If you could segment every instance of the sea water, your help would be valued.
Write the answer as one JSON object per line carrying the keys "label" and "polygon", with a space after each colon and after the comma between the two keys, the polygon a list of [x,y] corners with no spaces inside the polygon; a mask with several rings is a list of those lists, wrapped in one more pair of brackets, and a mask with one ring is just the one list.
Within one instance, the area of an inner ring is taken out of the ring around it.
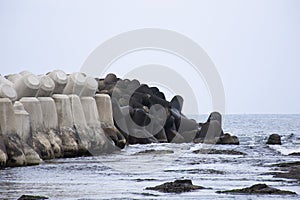
{"label": "sea water", "polygon": [[[291,179],[275,178],[269,173],[277,170],[272,164],[284,162],[300,161],[300,156],[289,156],[288,154],[295,152],[300,152],[300,115],[225,115],[223,127],[225,132],[238,136],[241,145],[215,145],[186,143],[182,144],[165,144],[131,145],[116,153],[94,157],[86,157],[50,160],[45,162],[38,166],[11,168],[0,170],[0,199],[15,199],[24,194],[47,196],[52,199],[182,199],[300,199],[300,196],[256,195],[245,195],[217,194],[216,191],[247,187],[259,183],[265,183],[279,189],[294,191],[300,195],[300,186],[298,181]],[[193,184],[206,187],[206,189],[178,194],[163,193],[144,189],[147,187],[151,187],[177,179],[191,179]],[[245,153],[245,155],[205,154],[194,153],[200,149],[235,150]],[[267,137],[273,133],[281,134],[283,145],[266,145]],[[199,116],[198,121],[205,121],[208,116]]]}

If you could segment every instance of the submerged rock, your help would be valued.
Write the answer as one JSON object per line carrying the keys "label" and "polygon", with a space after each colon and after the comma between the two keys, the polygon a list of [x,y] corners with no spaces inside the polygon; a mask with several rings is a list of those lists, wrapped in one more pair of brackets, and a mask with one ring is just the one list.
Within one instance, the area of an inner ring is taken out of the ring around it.
{"label": "submerged rock", "polygon": [[48,199],[48,197],[42,196],[27,195],[23,195],[19,198],[17,199],[20,200],[35,200]]}
{"label": "submerged rock", "polygon": [[219,154],[234,155],[245,155],[247,154],[239,151],[233,150],[225,150],[209,149],[200,149],[198,150],[194,150],[193,153],[202,154]]}
{"label": "submerged rock", "polygon": [[172,154],[175,152],[171,150],[162,150],[148,149],[150,150],[146,150],[139,152],[135,153],[135,155],[152,154]]}
{"label": "submerged rock", "polygon": [[217,193],[223,193],[240,194],[264,194],[281,195],[295,195],[296,193],[294,192],[282,190],[275,188],[269,186],[265,184],[255,184],[253,186],[241,189],[237,189],[222,191],[217,191]]}
{"label": "submerged rock", "polygon": [[179,193],[193,191],[191,190],[205,189],[205,188],[201,186],[193,185],[191,180],[176,180],[173,182],[169,182],[153,187],[147,187],[146,190],[156,190],[161,192],[170,193]]}
{"label": "submerged rock", "polygon": [[299,181],[300,181],[300,161],[297,161],[296,162],[280,163],[272,166],[281,167],[279,168],[285,172],[273,172],[274,177],[279,178],[296,179]]}
{"label": "submerged rock", "polygon": [[221,137],[217,140],[216,144],[231,145],[239,145],[239,141],[237,137],[236,136],[232,136],[228,133],[223,134],[225,135],[219,136]]}
{"label": "submerged rock", "polygon": [[274,145],[281,145],[281,139],[280,135],[276,134],[271,134],[268,139],[267,143],[265,144]]}

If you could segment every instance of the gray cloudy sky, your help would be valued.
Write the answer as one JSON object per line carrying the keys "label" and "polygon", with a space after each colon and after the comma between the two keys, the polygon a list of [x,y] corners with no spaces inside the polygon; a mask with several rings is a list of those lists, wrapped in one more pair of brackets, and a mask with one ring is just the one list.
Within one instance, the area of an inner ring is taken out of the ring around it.
{"label": "gray cloudy sky", "polygon": [[[109,0],[105,1],[77,0],[29,0],[25,1],[7,0],[0,0],[0,73],[4,75],[21,71],[25,69],[35,73],[45,73],[54,69],[59,68],[69,72],[79,71],[82,65],[91,52],[104,41],[118,34],[128,31],[141,28],[159,28],[172,30],[185,35],[199,44],[206,52],[214,62],[223,82],[226,98],[226,113],[300,113],[300,1],[296,0],[188,0]],[[123,65],[137,64],[132,61],[137,58],[140,64],[148,64],[159,57],[164,64],[166,59],[172,59],[167,56],[159,55],[152,55],[153,53],[142,55],[131,55],[131,60],[125,58]],[[203,102],[200,106],[200,112],[205,113],[210,111],[208,92],[203,92],[202,96]],[[192,87],[198,88],[200,84],[194,81]],[[173,65],[178,69],[183,66],[178,63]],[[152,61],[142,58],[153,57]]]}

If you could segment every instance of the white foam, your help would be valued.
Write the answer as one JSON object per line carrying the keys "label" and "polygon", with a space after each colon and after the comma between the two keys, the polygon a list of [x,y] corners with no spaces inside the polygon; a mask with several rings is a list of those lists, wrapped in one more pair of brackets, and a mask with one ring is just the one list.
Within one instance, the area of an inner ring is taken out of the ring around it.
{"label": "white foam", "polygon": [[288,155],[292,153],[300,153],[300,147],[290,147],[279,145],[269,145],[270,148],[282,154],[283,155]]}

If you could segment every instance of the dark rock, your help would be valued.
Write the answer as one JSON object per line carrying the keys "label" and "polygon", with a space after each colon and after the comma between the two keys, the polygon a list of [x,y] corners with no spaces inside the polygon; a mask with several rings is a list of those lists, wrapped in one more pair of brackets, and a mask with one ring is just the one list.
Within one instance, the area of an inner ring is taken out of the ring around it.
{"label": "dark rock", "polygon": [[181,112],[182,110],[184,100],[183,99],[180,95],[177,95],[173,97],[170,103],[171,103],[171,106],[175,108]]}
{"label": "dark rock", "polygon": [[297,162],[282,163],[276,164],[272,166],[280,167],[284,172],[273,172],[274,177],[279,178],[296,179],[299,181],[300,181],[300,161],[295,161]]}
{"label": "dark rock", "polygon": [[291,156],[300,156],[300,152],[294,152],[287,155]]}
{"label": "dark rock", "polygon": [[116,83],[118,79],[117,78],[115,74],[110,73],[108,74],[107,75],[104,80],[104,83],[107,84],[111,84]]}
{"label": "dark rock", "polygon": [[17,199],[20,200],[35,200],[48,199],[48,197],[43,196],[39,196],[27,195],[23,195],[19,198]]}
{"label": "dark rock", "polygon": [[209,149],[201,149],[193,151],[193,153],[202,154],[219,154],[234,155],[245,155],[247,154],[239,151],[233,150],[225,150]]}
{"label": "dark rock", "polygon": [[7,136],[3,138],[6,149],[6,151],[8,159],[6,163],[6,166],[13,167],[22,166],[26,165],[26,159],[25,155],[23,151],[23,147],[21,143],[21,141],[18,135],[12,133]]}
{"label": "dark rock", "polygon": [[277,189],[269,186],[265,184],[255,184],[253,186],[241,189],[236,189],[224,191],[217,191],[217,193],[224,193],[241,194],[263,194],[280,195],[295,195],[296,193],[294,192],[282,190]]}
{"label": "dark rock", "polygon": [[3,137],[0,133],[0,168],[3,167],[7,166],[6,165],[6,162],[8,157],[7,156],[6,148],[4,142]]}
{"label": "dark rock", "polygon": [[274,145],[281,145],[281,139],[280,135],[276,134],[271,134],[268,139],[267,143],[265,144]]}
{"label": "dark rock", "polygon": [[239,145],[239,141],[237,137],[236,136],[232,136],[228,133],[224,133],[226,134],[219,136],[221,137],[217,140],[216,144],[231,145]]}
{"label": "dark rock", "polygon": [[146,190],[154,190],[167,193],[177,193],[188,192],[193,190],[204,189],[204,187],[195,185],[193,185],[191,180],[176,180],[173,182],[168,182],[161,185],[160,185],[153,187],[147,187]]}
{"label": "dark rock", "polygon": [[164,172],[174,172],[182,174],[182,173],[193,174],[225,174],[225,172],[223,171],[212,169],[181,169],[179,170],[164,170]]}
{"label": "dark rock", "polygon": [[146,150],[135,153],[135,155],[152,154],[172,154],[175,152],[171,150],[160,150],[148,149],[150,150]]}

